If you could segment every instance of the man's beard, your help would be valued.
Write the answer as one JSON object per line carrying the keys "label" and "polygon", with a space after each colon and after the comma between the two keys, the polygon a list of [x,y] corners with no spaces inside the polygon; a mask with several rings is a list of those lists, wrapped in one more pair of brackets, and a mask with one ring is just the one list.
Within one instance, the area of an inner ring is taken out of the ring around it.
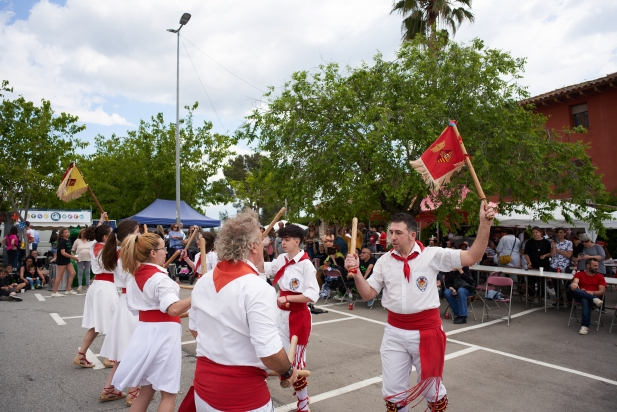
{"label": "man's beard", "polygon": [[597,273],[597,269],[593,268],[590,267],[589,270],[589,272],[593,274]]}

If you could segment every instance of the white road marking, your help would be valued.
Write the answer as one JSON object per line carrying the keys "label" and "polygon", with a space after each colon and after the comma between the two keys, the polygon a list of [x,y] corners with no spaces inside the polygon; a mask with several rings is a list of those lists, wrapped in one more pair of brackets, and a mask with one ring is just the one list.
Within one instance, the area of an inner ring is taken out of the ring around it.
{"label": "white road marking", "polygon": [[[102,362],[98,359],[98,355],[95,355],[89,348],[86,352],[86,356],[85,354],[87,360],[95,365],[92,369],[97,370],[102,369],[106,368],[105,367]],[[78,348],[78,352],[82,349]]]}
{"label": "white road marking", "polygon": [[446,339],[450,342],[467,346],[470,348],[475,348],[504,356],[523,361],[554,369],[574,374],[596,380],[613,385],[617,386],[617,381],[612,380],[595,375],[590,374],[576,370],[540,361],[523,357],[509,353],[489,348],[471,344],[453,339]]}
{"label": "white road marking", "polygon": [[72,319],[83,318],[83,316],[70,316],[66,317],[62,317],[62,319]]}
{"label": "white road marking", "polygon": [[[380,383],[382,380],[382,376],[379,376],[371,378],[330,391],[316,395],[310,397],[310,403],[313,404],[317,402],[331,398],[366,387],[373,384]],[[462,356],[480,349],[479,347],[477,348],[468,348],[446,355],[444,360],[447,360]],[[296,403],[291,403],[279,407],[275,409],[275,412],[285,412],[294,411],[296,408]],[[415,368],[411,369],[415,371]]]}
{"label": "white road marking", "polygon": [[34,296],[40,301],[45,301],[45,299],[41,294],[37,293],[35,293]]}
{"label": "white road marking", "polygon": [[50,314],[52,318],[59,326],[66,325],[66,323],[58,313],[50,313]]}
{"label": "white road marking", "polygon": [[351,317],[345,317],[347,318],[342,318],[330,320],[325,321],[317,322],[312,323],[312,326],[324,324],[331,323],[348,320],[355,319]]}
{"label": "white road marking", "polygon": [[187,341],[181,342],[181,345],[191,344],[196,343],[196,340],[190,340],[192,341]]}
{"label": "white road marking", "polygon": [[[376,323],[381,325],[385,325],[388,323],[379,321],[373,319],[360,316],[348,313],[349,312],[340,311],[329,308],[328,307],[328,311],[331,312],[336,313],[350,317],[350,318],[354,318],[364,320],[369,322]],[[314,307],[318,308],[322,307],[316,306]]]}

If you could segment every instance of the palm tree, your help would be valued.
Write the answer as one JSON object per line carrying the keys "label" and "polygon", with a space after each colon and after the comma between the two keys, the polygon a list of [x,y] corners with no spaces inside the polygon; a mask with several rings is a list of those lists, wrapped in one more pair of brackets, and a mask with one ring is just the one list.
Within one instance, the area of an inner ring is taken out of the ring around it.
{"label": "palm tree", "polygon": [[[461,25],[464,19],[474,23],[474,16],[467,8],[471,8],[471,0],[396,0],[391,13],[399,13],[404,18],[402,24],[402,41],[412,40],[417,34],[421,34],[431,41],[435,40],[439,25],[446,34],[449,28],[454,36],[457,28]],[[461,7],[455,7],[458,2]]]}

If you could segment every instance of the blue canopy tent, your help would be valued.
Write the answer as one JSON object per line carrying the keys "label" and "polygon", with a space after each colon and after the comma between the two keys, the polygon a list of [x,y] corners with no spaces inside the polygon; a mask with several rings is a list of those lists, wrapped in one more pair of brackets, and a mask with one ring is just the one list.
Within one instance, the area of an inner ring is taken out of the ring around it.
{"label": "blue canopy tent", "polygon": [[[156,199],[153,203],[143,210],[130,218],[135,220],[141,224],[156,225],[170,225],[176,222],[176,202],[172,200],[168,200]],[[202,227],[216,227],[220,226],[220,220],[209,218],[199,213],[189,206],[183,201],[181,201],[180,209],[181,221],[185,226],[196,225]]]}

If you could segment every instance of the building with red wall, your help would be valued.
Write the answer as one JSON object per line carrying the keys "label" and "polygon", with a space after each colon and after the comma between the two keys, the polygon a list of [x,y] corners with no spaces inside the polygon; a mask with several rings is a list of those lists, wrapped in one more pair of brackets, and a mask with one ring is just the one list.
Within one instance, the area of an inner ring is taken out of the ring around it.
{"label": "building with red wall", "polygon": [[571,128],[575,126],[582,125],[589,131],[585,134],[574,134],[562,137],[571,141],[581,140],[590,144],[587,154],[598,169],[598,173],[603,175],[603,182],[609,192],[617,191],[617,72],[601,78],[565,87],[524,100],[523,104],[534,104],[537,111],[548,117],[546,128],[560,130],[566,127]]}

